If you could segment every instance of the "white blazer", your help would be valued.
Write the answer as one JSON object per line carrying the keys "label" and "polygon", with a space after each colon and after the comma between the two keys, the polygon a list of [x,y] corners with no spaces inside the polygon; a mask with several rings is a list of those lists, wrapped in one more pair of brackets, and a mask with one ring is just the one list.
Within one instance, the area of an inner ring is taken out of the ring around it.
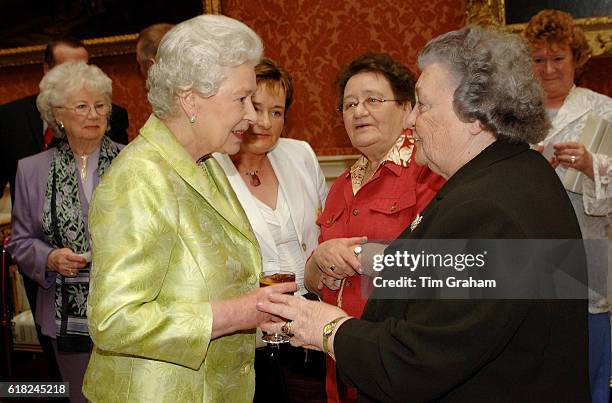
{"label": "white blazer", "polygon": [[[325,178],[314,152],[307,142],[291,139],[281,138],[273,150],[267,154],[279,182],[279,186],[287,201],[305,261],[318,244],[319,229],[315,222],[324,204],[327,193]],[[215,153],[214,156],[223,168],[236,194],[244,209],[260,245],[263,263],[263,270],[278,270],[280,266],[278,250],[264,218],[253,196],[228,155]]]}
{"label": "white blazer", "polygon": [[560,109],[552,121],[552,128],[543,143],[547,143],[552,140],[555,144],[561,142],[574,141],[578,141],[583,130],[589,115],[599,116],[608,120],[612,120],[612,99],[604,95],[585,88],[573,86]]}

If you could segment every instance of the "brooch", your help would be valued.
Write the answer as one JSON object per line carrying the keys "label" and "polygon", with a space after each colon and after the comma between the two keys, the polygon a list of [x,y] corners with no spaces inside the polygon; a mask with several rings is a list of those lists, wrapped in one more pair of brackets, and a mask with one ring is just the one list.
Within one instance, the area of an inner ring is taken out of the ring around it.
{"label": "brooch", "polygon": [[421,221],[423,217],[422,215],[418,214],[417,215],[413,221],[410,226],[412,232],[413,231],[414,231]]}

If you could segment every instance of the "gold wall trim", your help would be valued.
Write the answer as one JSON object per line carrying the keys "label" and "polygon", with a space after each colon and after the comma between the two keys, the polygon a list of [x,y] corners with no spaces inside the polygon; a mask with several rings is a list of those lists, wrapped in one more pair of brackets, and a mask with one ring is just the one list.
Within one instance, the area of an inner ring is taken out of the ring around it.
{"label": "gold wall trim", "polygon": [[[466,7],[467,23],[478,25],[492,25],[505,27],[512,32],[520,33],[525,28],[526,24],[514,24],[506,25],[505,10],[505,0],[468,0]],[[604,17],[599,17],[575,19],[576,23],[583,29],[593,53],[593,57],[612,57],[612,16],[606,16]]]}

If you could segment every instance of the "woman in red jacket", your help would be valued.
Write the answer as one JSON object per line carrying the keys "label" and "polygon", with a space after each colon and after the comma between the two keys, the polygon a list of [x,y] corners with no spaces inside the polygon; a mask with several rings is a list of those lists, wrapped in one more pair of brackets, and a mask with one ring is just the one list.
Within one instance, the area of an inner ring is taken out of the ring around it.
{"label": "woman in red jacket", "polygon": [[[361,288],[360,261],[354,252],[356,247],[367,240],[393,240],[409,225],[434,196],[445,180],[424,166],[417,165],[413,159],[415,144],[410,132],[403,129],[405,120],[411,112],[414,101],[415,79],[406,67],[386,54],[366,53],[353,61],[341,72],[337,80],[339,95],[339,111],[342,115],[345,127],[352,144],[362,155],[350,169],[336,180],[330,190],[322,213],[318,220],[321,230],[318,246],[306,264],[305,279],[306,287],[322,296],[323,301],[338,305],[352,317],[360,317],[368,296]],[[334,361],[327,358],[327,394],[329,402],[345,402],[356,401],[356,390],[346,387],[337,379]]]}

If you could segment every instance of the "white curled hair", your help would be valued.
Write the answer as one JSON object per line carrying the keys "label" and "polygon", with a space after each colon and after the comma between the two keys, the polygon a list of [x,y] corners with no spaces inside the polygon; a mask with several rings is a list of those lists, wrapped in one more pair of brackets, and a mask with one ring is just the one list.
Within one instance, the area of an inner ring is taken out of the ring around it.
{"label": "white curled hair", "polygon": [[53,131],[56,138],[65,136],[57,126],[54,110],[59,107],[64,107],[68,99],[77,92],[84,89],[99,91],[110,105],[112,97],[112,80],[98,67],[94,65],[90,65],[82,61],[76,62],[67,62],[57,65],[46,73],[39,84],[39,88],[40,92],[36,100],[36,104],[42,118]]}
{"label": "white curled hair", "polygon": [[155,62],[149,71],[147,81],[148,99],[156,116],[162,118],[174,117],[178,115],[177,93],[192,90],[207,98],[216,94],[224,79],[224,68],[238,66],[246,62],[258,63],[263,51],[263,43],[257,34],[243,23],[225,16],[215,15],[201,15],[176,25],[166,34],[160,43]]}

